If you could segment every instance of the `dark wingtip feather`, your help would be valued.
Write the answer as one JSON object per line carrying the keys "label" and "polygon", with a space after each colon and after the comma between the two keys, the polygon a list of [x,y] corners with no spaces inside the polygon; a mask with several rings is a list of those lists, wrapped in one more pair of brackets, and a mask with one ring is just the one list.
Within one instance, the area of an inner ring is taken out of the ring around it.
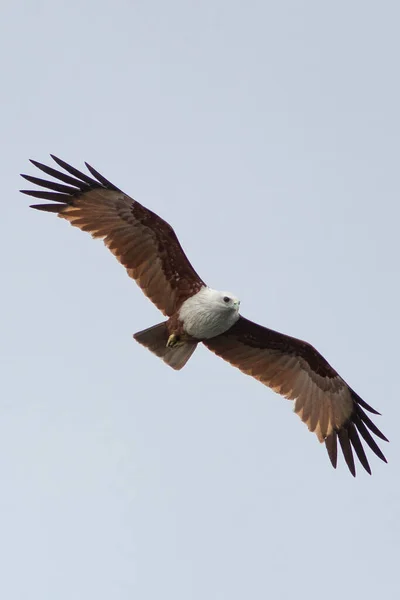
{"label": "dark wingtip feather", "polygon": [[63,204],[67,204],[71,202],[71,198],[68,194],[53,192],[48,192],[40,190],[20,190],[21,193],[37,198],[59,202]]}
{"label": "dark wingtip feather", "polygon": [[361,406],[369,412],[373,414],[381,416],[381,413],[380,413],[363,400],[354,390],[351,390],[351,394],[353,398],[353,399],[357,404]]}
{"label": "dark wingtip feather", "polygon": [[86,161],[85,164],[90,173],[103,185],[107,188],[119,191],[118,188],[103,176],[95,169],[89,164]]}
{"label": "dark wingtip feather", "polygon": [[[58,170],[31,159],[30,162],[41,171],[59,181],[50,181],[24,174],[20,175],[31,183],[66,195],[70,198],[69,202],[71,203],[74,197],[78,196],[80,192],[84,193],[93,189],[104,188],[115,191],[121,191],[92,167],[87,163],[85,163],[90,172],[97,179],[94,179],[86,174],[81,172],[53,154],[50,154],[51,158],[64,170],[62,171]],[[39,190],[34,191],[22,190],[23,193],[48,200],[63,201],[61,198],[51,197],[49,193]],[[60,180],[62,182],[67,185],[60,184]]]}
{"label": "dark wingtip feather", "polygon": [[366,471],[371,475],[371,469],[363,447],[359,437],[354,423],[350,423],[348,426],[348,431],[349,437],[351,444],[356,452],[358,458],[360,462]]}
{"label": "dark wingtip feather", "polygon": [[325,440],[325,444],[328,454],[330,460],[332,465],[336,470],[337,466],[337,436],[336,432],[334,432],[328,436]]}
{"label": "dark wingtip feather", "polygon": [[59,183],[58,181],[50,181],[40,178],[24,174],[21,174],[21,178],[22,177],[29,182],[41,187],[62,193],[68,194],[68,195],[72,196],[80,193],[80,189],[76,187],[67,186]]}
{"label": "dark wingtip feather", "polygon": [[382,440],[387,442],[389,441],[386,437],[379,429],[371,420],[361,408],[360,406],[357,406],[356,411],[357,413],[360,418],[371,431],[378,437]]}
{"label": "dark wingtip feather", "polygon": [[372,451],[379,457],[382,461],[388,463],[386,458],[377,444],[370,433],[365,424],[361,419],[359,415],[355,414],[353,417],[353,421],[359,432]]}
{"label": "dark wingtip feather", "polygon": [[61,167],[73,176],[79,179],[89,185],[95,187],[99,187],[99,182],[93,179],[67,163],[61,159],[50,153],[51,158]]}
{"label": "dark wingtip feather", "polygon": [[62,171],[53,168],[34,160],[29,160],[33,165],[41,171],[48,175],[65,183],[79,189],[82,192],[90,190],[92,185],[85,182]]}
{"label": "dark wingtip feather", "polygon": [[352,447],[350,441],[347,429],[344,427],[337,432],[339,440],[345,460],[348,467],[354,478],[356,474],[354,459],[352,451]]}
{"label": "dark wingtip feather", "polygon": [[47,212],[58,213],[62,212],[62,208],[63,208],[68,205],[58,204],[41,204],[37,205],[30,205],[30,209],[31,208],[38,210]]}

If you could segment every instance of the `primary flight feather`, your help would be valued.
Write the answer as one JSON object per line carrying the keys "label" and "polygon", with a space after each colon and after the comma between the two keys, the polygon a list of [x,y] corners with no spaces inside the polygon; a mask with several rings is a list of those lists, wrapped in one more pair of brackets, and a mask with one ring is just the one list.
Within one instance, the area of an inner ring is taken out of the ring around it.
{"label": "primary flight feather", "polygon": [[308,343],[261,326],[239,315],[240,302],[233,294],[210,289],[198,275],[187,258],[172,227],[157,215],[124,193],[85,162],[91,176],[86,175],[56,157],[52,156],[63,172],[32,160],[32,164],[56,181],[23,175],[26,180],[41,187],[37,190],[20,190],[25,194],[51,202],[32,205],[35,209],[54,213],[96,238],[101,238],[145,293],[168,319],[161,323],[135,334],[134,338],[177,371],[184,366],[200,342],[228,362],[294,402],[294,410],[308,427],[326,446],[332,465],[336,468],[338,440],[350,472],[355,475],[354,451],[367,473],[371,471],[360,437],[380,459],[387,462],[371,433],[383,440],[388,441],[364,411],[379,414],[353,391],[317,350]]}

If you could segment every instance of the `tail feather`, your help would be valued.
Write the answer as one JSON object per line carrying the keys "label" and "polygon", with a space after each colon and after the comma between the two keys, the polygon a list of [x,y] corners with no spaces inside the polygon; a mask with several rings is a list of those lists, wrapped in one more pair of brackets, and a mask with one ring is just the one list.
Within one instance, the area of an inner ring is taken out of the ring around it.
{"label": "tail feather", "polygon": [[163,322],[144,330],[133,334],[134,339],[162,359],[167,364],[175,370],[180,370],[190,358],[197,346],[197,342],[186,342],[173,348],[167,347],[167,343],[169,335],[166,322]]}

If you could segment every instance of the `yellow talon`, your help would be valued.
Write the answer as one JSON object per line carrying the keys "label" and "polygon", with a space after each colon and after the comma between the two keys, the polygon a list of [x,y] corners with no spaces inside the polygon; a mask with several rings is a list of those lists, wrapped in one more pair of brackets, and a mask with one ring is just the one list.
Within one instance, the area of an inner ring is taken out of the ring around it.
{"label": "yellow talon", "polygon": [[172,348],[180,344],[180,337],[174,334],[171,334],[168,339],[166,346]]}

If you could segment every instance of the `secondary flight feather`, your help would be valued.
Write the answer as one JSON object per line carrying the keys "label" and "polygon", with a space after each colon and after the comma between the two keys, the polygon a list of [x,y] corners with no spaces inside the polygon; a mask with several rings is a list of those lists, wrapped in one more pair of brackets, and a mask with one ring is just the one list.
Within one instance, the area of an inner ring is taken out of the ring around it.
{"label": "secondary flight feather", "polygon": [[371,433],[382,440],[388,440],[365,413],[380,414],[357,395],[314,347],[303,341],[258,325],[239,314],[240,301],[230,292],[222,292],[209,288],[195,271],[185,254],[173,229],[167,222],[123,192],[85,162],[90,175],[81,172],[53,155],[52,157],[62,171],[32,160],[32,164],[54,180],[22,175],[24,179],[40,187],[36,190],[20,190],[25,194],[48,202],[31,206],[37,210],[55,213],[75,226],[102,240],[144,292],[168,319],[159,324],[134,334],[134,338],[174,369],[179,370],[184,366],[200,342],[234,366],[294,402],[294,411],[326,447],[332,464],[336,469],[338,441],[350,472],[355,476],[354,452],[367,473],[372,472],[361,440],[382,460],[387,461]]}

